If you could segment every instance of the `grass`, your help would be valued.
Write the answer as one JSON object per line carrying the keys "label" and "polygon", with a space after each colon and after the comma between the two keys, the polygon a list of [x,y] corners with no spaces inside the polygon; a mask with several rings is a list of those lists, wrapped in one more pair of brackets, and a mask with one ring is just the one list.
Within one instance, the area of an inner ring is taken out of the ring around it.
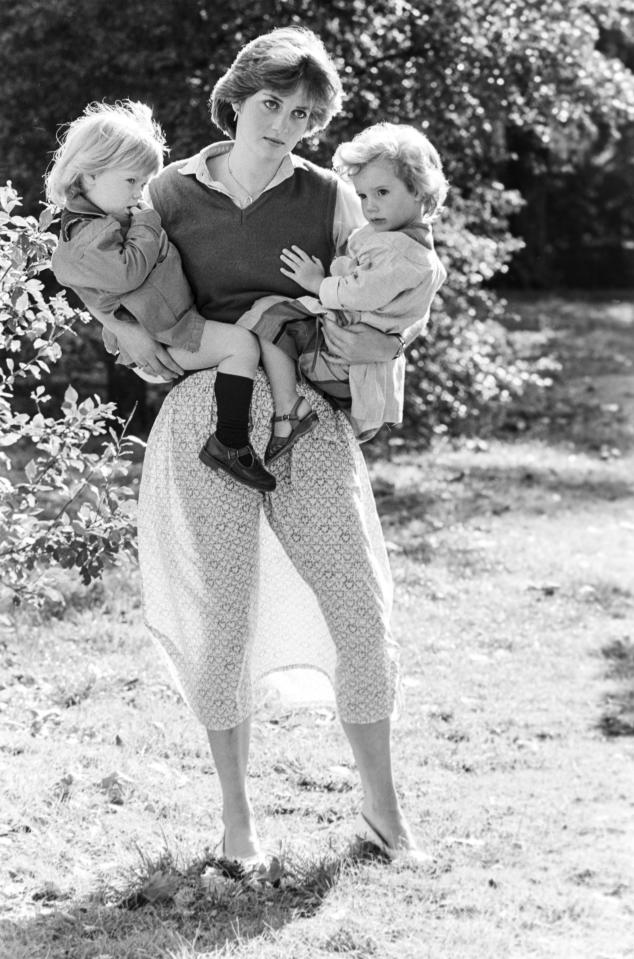
{"label": "grass", "polygon": [[634,312],[609,304],[549,300],[521,304],[530,336],[547,336],[565,365],[549,410],[528,418],[517,438],[438,443],[431,454],[400,453],[392,462],[372,461],[371,469],[397,584],[394,628],[403,648],[404,704],[395,732],[395,763],[405,805],[435,863],[423,869],[389,865],[351,834],[360,795],[347,744],[329,707],[303,714],[276,711],[264,697],[254,721],[251,778],[258,821],[275,857],[269,870],[251,877],[238,875],[217,857],[219,791],[203,732],[173,691],[141,624],[137,575],[133,569],[111,573],[104,584],[82,592],[60,575],[67,604],[31,618],[2,614],[0,849],[2,856],[0,956],[12,959],[195,959],[214,957],[313,959],[341,955],[390,959],[620,959],[634,956],[634,802],[631,790],[634,722],[634,448],[634,415],[626,381]]}

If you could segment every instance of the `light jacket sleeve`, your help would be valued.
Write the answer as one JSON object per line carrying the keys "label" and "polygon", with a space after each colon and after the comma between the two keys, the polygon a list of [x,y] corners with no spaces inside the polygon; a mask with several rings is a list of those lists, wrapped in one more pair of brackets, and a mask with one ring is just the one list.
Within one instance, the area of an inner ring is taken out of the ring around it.
{"label": "light jacket sleeve", "polygon": [[[105,219],[102,229],[93,236],[73,263],[73,284],[98,289],[117,294],[127,293],[139,287],[149,275],[167,244],[167,238],[161,227],[160,218],[156,211],[149,209],[134,215],[126,234],[120,225],[112,216]],[[75,241],[80,245],[81,236]]]}
{"label": "light jacket sleeve", "polygon": [[420,263],[414,263],[390,246],[379,244],[360,251],[355,268],[346,276],[327,277],[322,281],[319,292],[319,298],[324,306],[330,309],[372,311],[384,307],[402,293],[417,286],[420,282],[421,267]]}

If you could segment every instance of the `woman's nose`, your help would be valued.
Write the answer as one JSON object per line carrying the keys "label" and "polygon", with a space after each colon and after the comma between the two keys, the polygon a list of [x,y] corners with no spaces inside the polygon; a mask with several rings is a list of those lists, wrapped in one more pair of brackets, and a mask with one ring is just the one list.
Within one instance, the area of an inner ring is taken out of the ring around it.
{"label": "woman's nose", "polygon": [[274,117],[273,128],[276,131],[280,132],[286,129],[289,119],[290,114],[282,112],[278,112]]}

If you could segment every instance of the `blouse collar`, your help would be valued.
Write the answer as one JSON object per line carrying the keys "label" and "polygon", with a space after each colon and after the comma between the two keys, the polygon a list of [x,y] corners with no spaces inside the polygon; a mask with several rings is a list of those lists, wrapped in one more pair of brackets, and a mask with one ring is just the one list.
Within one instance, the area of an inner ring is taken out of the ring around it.
{"label": "blouse collar", "polygon": [[[208,159],[228,153],[233,147],[234,141],[220,141],[206,146],[198,153],[191,157],[180,167],[178,172],[183,175],[193,175],[197,181],[207,187],[231,196],[230,192],[223,183],[211,177],[207,164]],[[302,158],[292,154],[287,154],[282,161],[276,174],[266,187],[263,193],[275,187],[285,180],[292,176],[296,168],[306,168],[306,163]]]}

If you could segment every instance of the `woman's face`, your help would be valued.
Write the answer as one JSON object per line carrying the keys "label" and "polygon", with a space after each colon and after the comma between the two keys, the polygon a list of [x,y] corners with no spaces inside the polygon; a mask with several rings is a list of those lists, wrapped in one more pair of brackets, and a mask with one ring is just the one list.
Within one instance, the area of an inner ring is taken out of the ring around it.
{"label": "woman's face", "polygon": [[233,105],[237,116],[235,144],[247,147],[265,159],[280,159],[293,150],[306,131],[311,111],[311,102],[304,89],[300,87],[291,93],[282,93],[269,88],[262,89],[245,100],[241,103]]}

